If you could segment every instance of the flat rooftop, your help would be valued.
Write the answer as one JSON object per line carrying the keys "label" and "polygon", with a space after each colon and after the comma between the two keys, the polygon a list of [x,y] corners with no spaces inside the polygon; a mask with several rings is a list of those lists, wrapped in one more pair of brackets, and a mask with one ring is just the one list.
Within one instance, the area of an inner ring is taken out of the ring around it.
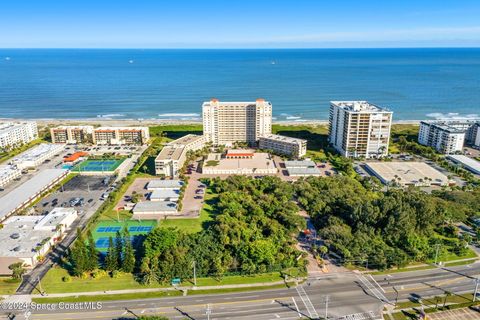
{"label": "flat rooftop", "polygon": [[7,165],[0,165],[0,179],[2,179],[9,176],[14,173],[20,171],[20,170],[14,167],[15,166]]}
{"label": "flat rooftop", "polygon": [[63,224],[67,218],[72,221],[72,217],[76,218],[77,214],[76,210],[72,208],[56,208],[48,214],[41,216],[13,216],[7,219],[3,223],[3,227],[0,231],[0,257],[11,257],[26,258],[35,256],[35,249],[43,240],[54,237],[57,233],[56,228],[58,224]]}
{"label": "flat rooftop", "polygon": [[316,167],[316,166],[315,162],[308,160],[293,160],[291,161],[285,161],[285,167],[288,168],[301,168]]}
{"label": "flat rooftop", "polygon": [[50,238],[55,235],[55,230],[49,229],[36,230],[34,229],[37,224],[44,216],[13,216],[5,221],[2,229],[0,229],[0,256],[5,257],[11,257],[26,258],[35,256],[35,248],[45,239]]}
{"label": "flat rooftop", "polygon": [[164,212],[173,213],[177,212],[176,204],[175,202],[165,201],[146,201],[142,202],[139,202],[135,205],[133,209],[133,213],[145,212],[152,213],[162,213]]}
{"label": "flat rooftop", "polygon": [[183,147],[179,147],[166,145],[163,148],[156,158],[155,160],[179,160],[183,153],[185,148]]}
{"label": "flat rooftop", "polygon": [[180,180],[171,180],[153,179],[155,180],[150,180],[147,185],[147,189],[180,189],[183,185],[184,183]]}
{"label": "flat rooftop", "polygon": [[303,139],[296,138],[284,136],[282,135],[272,134],[268,134],[261,137],[260,136],[260,140],[262,138],[269,139],[282,142],[291,143],[298,143],[307,142],[307,140]]}
{"label": "flat rooftop", "polygon": [[205,101],[202,106],[209,106],[213,105],[221,107],[224,106],[244,106],[242,107],[254,105],[252,106],[254,106],[258,104],[266,104],[271,106],[271,102],[267,101],[263,99],[260,98],[255,101],[249,102],[248,102],[224,101],[220,101],[217,99],[213,99],[209,101]]}
{"label": "flat rooftop", "polygon": [[[249,170],[258,169],[268,169],[275,170],[276,168],[273,160],[268,153],[254,153],[252,158],[240,159],[228,159],[222,158],[222,155],[218,153],[213,153],[208,155],[207,159],[204,163],[203,169],[210,170],[208,169],[221,170],[229,170],[234,171],[240,169],[251,169]],[[218,161],[218,164],[214,166],[209,166],[206,164],[210,161]]]}
{"label": "flat rooftop", "polygon": [[321,173],[321,171],[316,167],[309,167],[301,168],[295,167],[293,168],[288,168],[287,171],[290,176],[305,175],[320,175]]}
{"label": "flat rooftop", "polygon": [[34,195],[42,191],[55,180],[66,174],[69,170],[61,169],[46,169],[35,174],[32,178],[10,192],[0,198],[0,221],[18,207],[29,200]]}
{"label": "flat rooftop", "polygon": [[0,135],[7,134],[13,130],[19,127],[21,127],[29,123],[31,123],[35,121],[31,121],[29,122],[1,122],[0,125]]}
{"label": "flat rooftop", "polygon": [[465,133],[469,126],[473,125],[476,122],[472,121],[454,121],[438,120],[436,121],[421,121],[421,123],[429,125],[451,133]]}
{"label": "flat rooftop", "polygon": [[385,112],[392,113],[387,108],[378,106],[367,101],[331,101],[331,104],[338,107],[350,112],[366,113],[377,112]]}
{"label": "flat rooftop", "polygon": [[30,149],[11,159],[10,163],[19,163],[27,161],[35,161],[36,159],[52,152],[61,152],[64,148],[64,144],[58,144],[42,143]]}
{"label": "flat rooftop", "polygon": [[366,164],[367,168],[381,180],[385,184],[389,183],[394,180],[402,185],[448,185],[449,181],[448,177],[439,171],[424,162],[392,161],[394,162],[372,162]]}
{"label": "flat rooftop", "polygon": [[467,168],[477,174],[480,174],[480,162],[464,155],[448,155],[447,158],[459,163]]}
{"label": "flat rooftop", "polygon": [[157,189],[153,190],[149,197],[150,200],[157,199],[161,199],[159,200],[166,199],[179,198],[180,193],[179,189]]}

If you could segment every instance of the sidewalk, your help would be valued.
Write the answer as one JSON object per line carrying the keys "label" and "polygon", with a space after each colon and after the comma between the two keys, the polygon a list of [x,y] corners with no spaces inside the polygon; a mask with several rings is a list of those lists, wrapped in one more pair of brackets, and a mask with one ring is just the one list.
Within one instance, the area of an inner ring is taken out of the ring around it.
{"label": "sidewalk", "polygon": [[286,283],[285,281],[267,282],[262,283],[240,284],[225,285],[207,286],[193,286],[177,287],[157,288],[135,289],[113,290],[99,291],[85,292],[63,293],[48,294],[44,295],[36,294],[31,295],[32,298],[59,297],[84,296],[109,295],[121,294],[136,293],[171,291],[200,290],[207,290],[230,289],[245,288],[264,287],[280,285],[297,283],[306,279],[304,278],[298,278],[296,279],[289,279]]}

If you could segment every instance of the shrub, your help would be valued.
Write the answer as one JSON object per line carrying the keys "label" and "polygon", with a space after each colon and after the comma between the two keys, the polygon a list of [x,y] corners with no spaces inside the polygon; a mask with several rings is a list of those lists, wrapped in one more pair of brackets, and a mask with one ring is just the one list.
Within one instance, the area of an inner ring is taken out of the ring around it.
{"label": "shrub", "polygon": [[62,277],[62,281],[67,283],[70,282],[71,282],[72,278],[71,280],[71,276],[67,275]]}

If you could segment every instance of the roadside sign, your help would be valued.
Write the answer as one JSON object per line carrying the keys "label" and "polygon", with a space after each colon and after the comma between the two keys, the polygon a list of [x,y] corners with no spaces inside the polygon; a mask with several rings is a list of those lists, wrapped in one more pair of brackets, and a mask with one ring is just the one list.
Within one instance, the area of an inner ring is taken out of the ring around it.
{"label": "roadside sign", "polygon": [[171,283],[173,286],[181,284],[181,279],[179,278],[173,278],[171,282]]}

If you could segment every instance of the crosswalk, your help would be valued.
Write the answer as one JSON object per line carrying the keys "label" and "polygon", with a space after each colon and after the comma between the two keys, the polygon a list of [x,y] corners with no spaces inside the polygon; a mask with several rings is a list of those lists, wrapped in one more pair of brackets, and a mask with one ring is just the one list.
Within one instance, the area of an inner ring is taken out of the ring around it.
{"label": "crosswalk", "polygon": [[304,286],[298,286],[297,285],[296,290],[300,298],[305,306],[310,318],[313,319],[317,319],[320,317],[319,316],[308,295],[305,291],[303,287]]}

